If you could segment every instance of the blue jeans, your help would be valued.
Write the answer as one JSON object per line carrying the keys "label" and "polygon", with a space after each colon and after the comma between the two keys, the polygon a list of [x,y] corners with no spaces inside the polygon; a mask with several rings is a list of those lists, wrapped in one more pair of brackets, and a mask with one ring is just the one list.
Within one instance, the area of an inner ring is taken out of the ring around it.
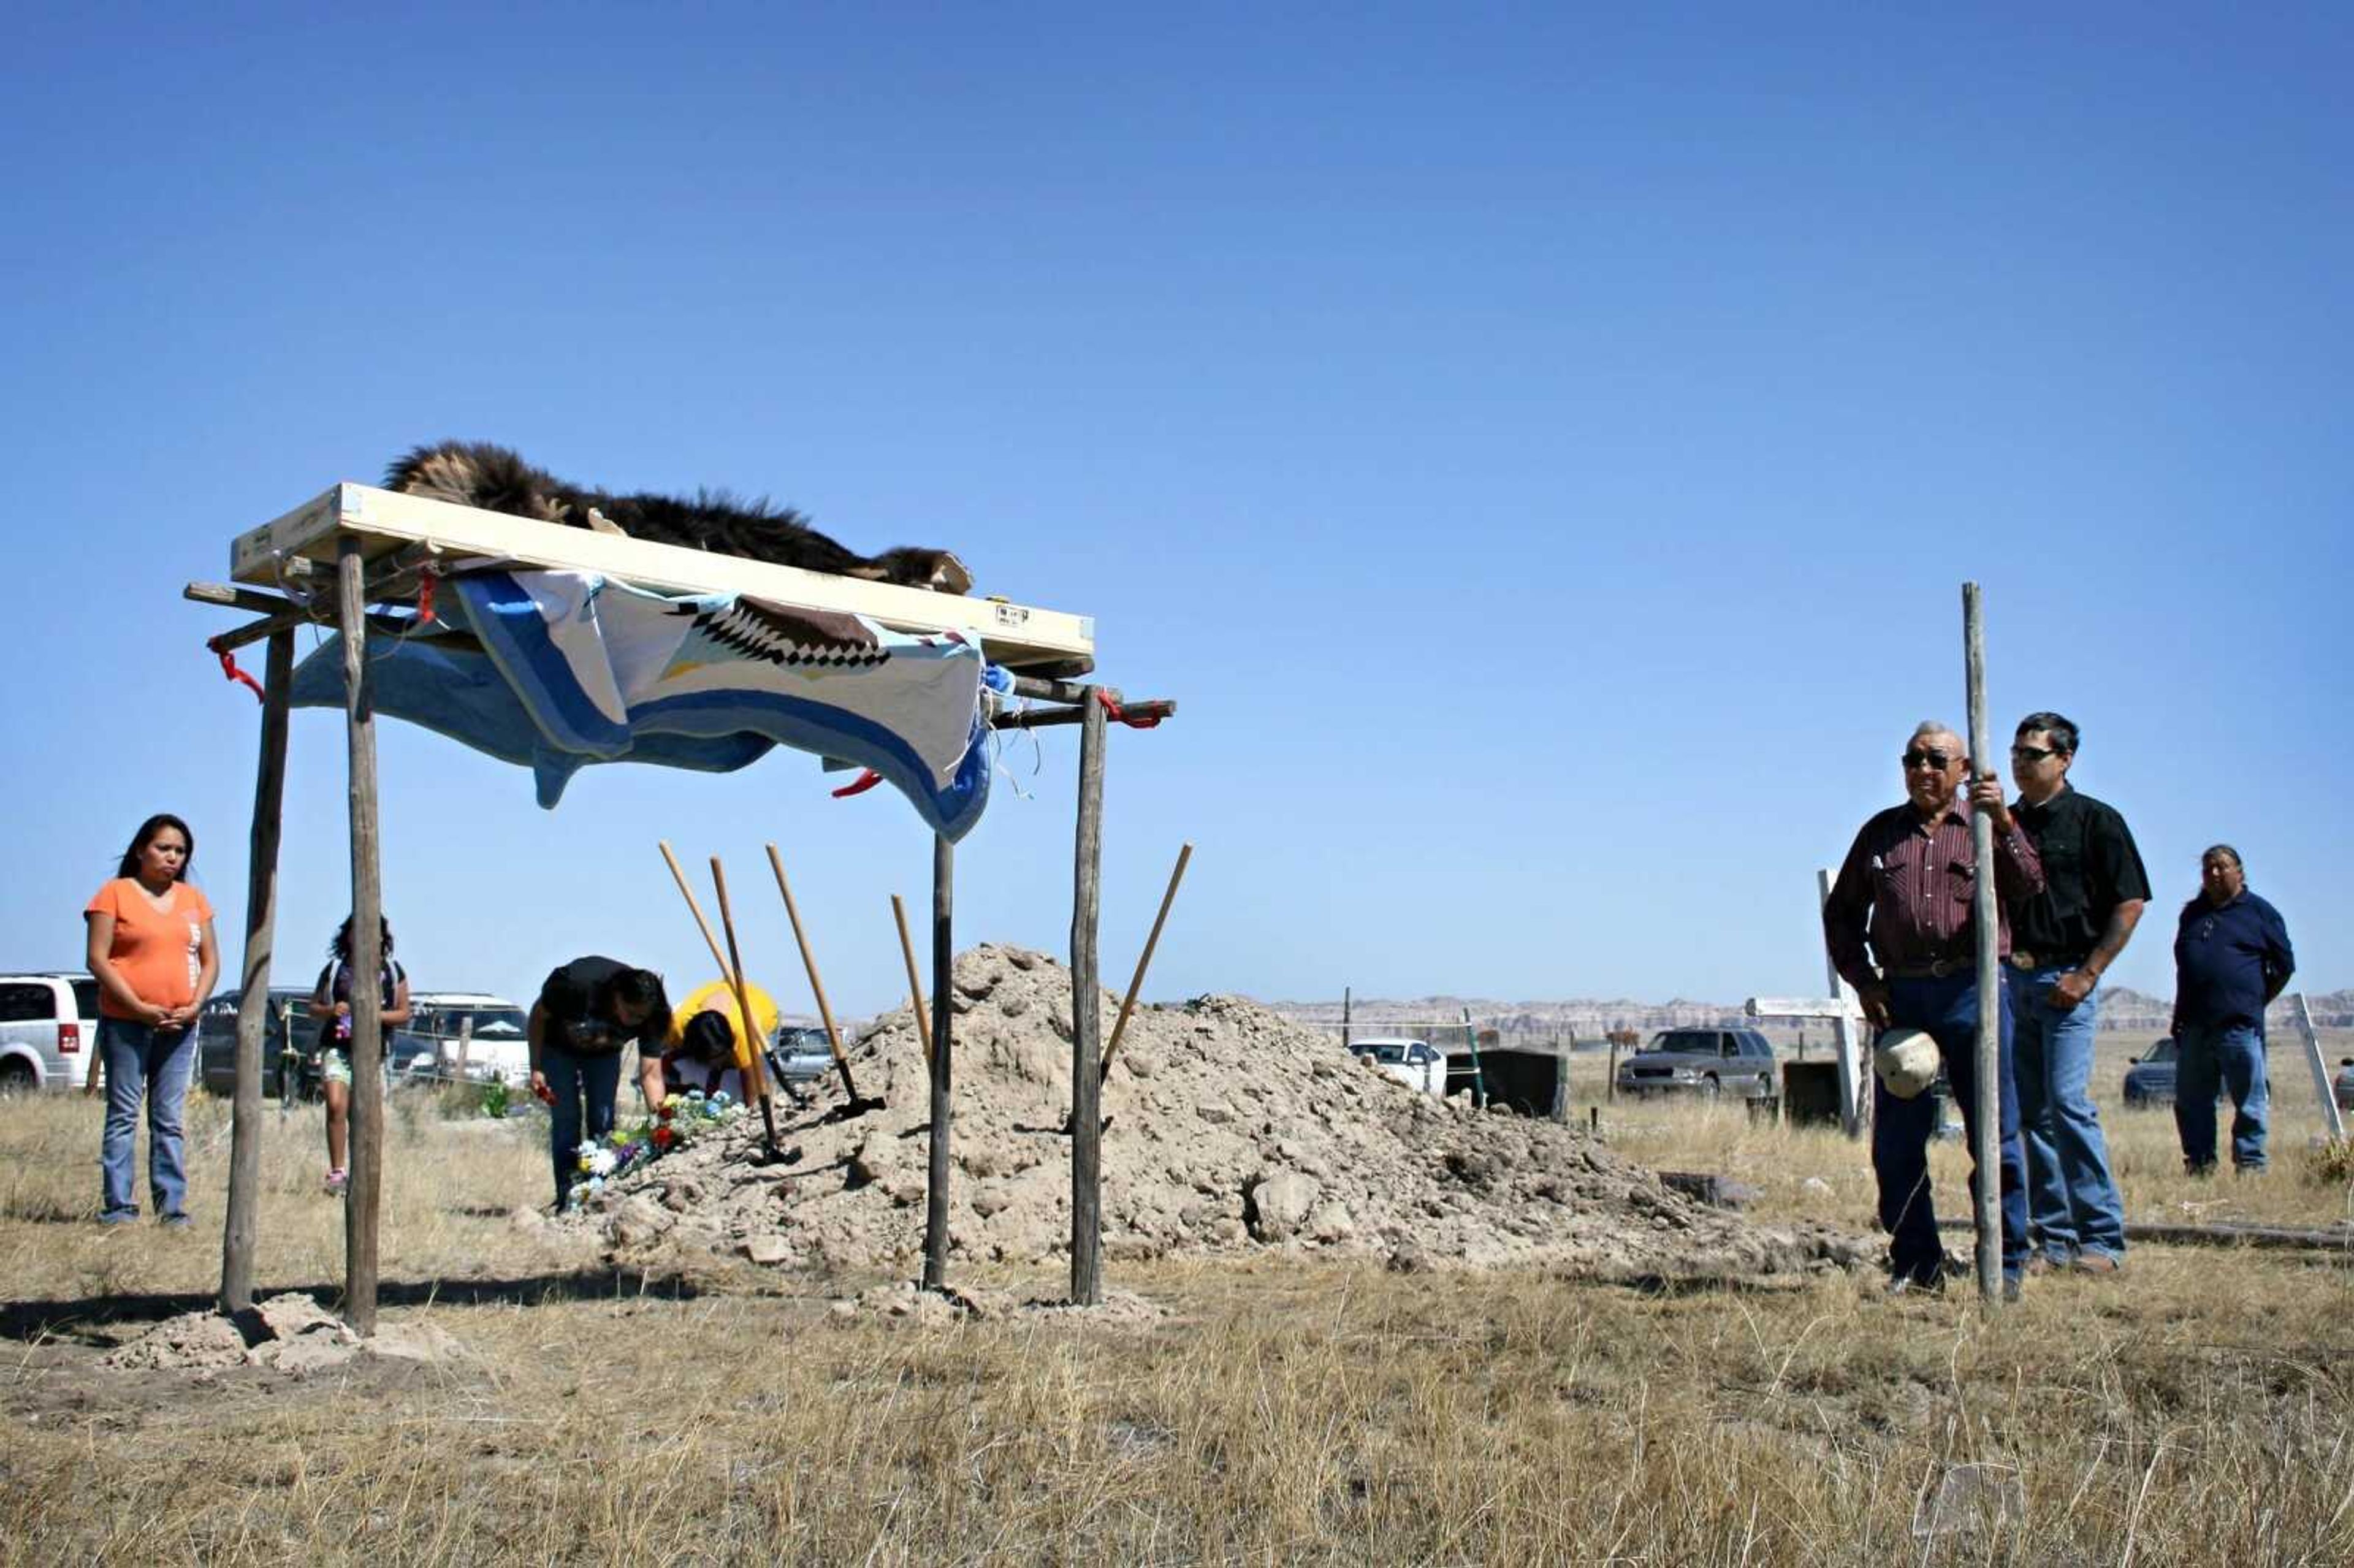
{"label": "blue jeans", "polygon": [[186,1194],[184,1105],[196,1054],[196,1033],[193,1028],[165,1033],[145,1024],[101,1017],[96,1043],[102,1057],[107,1101],[101,1143],[102,1220],[119,1222],[137,1217],[133,1184],[134,1149],[142,1099],[145,1101],[149,1138],[149,1174],[152,1201],[159,1218],[183,1214]]}
{"label": "blue jeans", "polygon": [[2069,969],[2055,965],[2029,970],[2006,969],[2013,1022],[2015,1077],[2026,1170],[2030,1227],[2036,1243],[2056,1263],[2082,1252],[2121,1259],[2125,1250],[2123,1205],[2107,1160],[2105,1138],[2089,1090],[2097,1022],[2098,987],[2073,1009],[2057,1010],[2049,1003],[2053,982]]}
{"label": "blue jeans", "polygon": [[2243,1024],[2186,1024],[2177,1033],[2178,1071],[2175,1115],[2187,1168],[2195,1174],[2213,1169],[2217,1159],[2216,1100],[2220,1085],[2228,1085],[2236,1109],[2232,1126],[2232,1154],[2235,1169],[2258,1171],[2266,1166],[2265,1142],[2268,1119],[2268,1091],[2264,1037],[2255,1028]]}
{"label": "blue jeans", "polygon": [[[1936,1097],[1926,1093],[1907,1100],[1892,1095],[1874,1073],[1872,1157],[1879,1190],[1879,1220],[1891,1235],[1890,1262],[1893,1276],[1929,1284],[1938,1277],[1946,1254],[1936,1228],[1927,1162],[1927,1145],[1939,1116]],[[1895,1026],[1924,1029],[1935,1040],[1973,1148],[1980,1105],[1976,1078],[1977,988],[1974,974],[1967,972],[1939,979],[1893,979],[1889,983],[1892,1021]],[[2007,991],[2000,994],[1998,1107],[1999,1200],[2002,1269],[2008,1278],[2022,1274],[2028,1253],[2024,1170],[2013,1069],[2012,1022]],[[1982,1174],[1973,1168],[1971,1181],[1974,1194]]]}
{"label": "blue jeans", "polygon": [[[550,1146],[557,1202],[561,1207],[578,1175],[578,1149],[583,1140],[601,1139],[613,1129],[620,1060],[619,1051],[597,1055],[579,1054],[551,1045],[544,1049],[541,1067],[555,1098],[551,1115]],[[583,1117],[584,1099],[586,1109],[585,1134]]]}

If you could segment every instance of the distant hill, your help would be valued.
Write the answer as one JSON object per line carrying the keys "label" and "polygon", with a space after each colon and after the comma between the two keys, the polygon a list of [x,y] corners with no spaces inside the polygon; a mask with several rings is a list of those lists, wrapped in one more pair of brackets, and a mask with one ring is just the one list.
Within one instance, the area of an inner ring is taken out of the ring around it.
{"label": "distant hill", "polygon": [[[1458,1022],[1467,1008],[1477,1024],[1508,1033],[1572,1033],[1591,1039],[1616,1028],[1648,1032],[1662,1028],[1731,1024],[1743,1019],[1740,1004],[1677,999],[1655,1003],[1625,999],[1511,1001],[1452,996],[1429,996],[1412,999],[1357,999],[1350,1013],[1354,1029],[1366,1033],[1394,1031],[1408,1025]],[[2163,1033],[2168,1022],[2170,1001],[2119,987],[2102,992],[2101,1010],[2104,1027]],[[2354,989],[2308,995],[2307,1000],[2317,1027],[2354,1028]],[[1343,1019],[1341,1001],[1273,1001],[1265,1003],[1270,1010],[1303,1023],[1337,1027]],[[2272,1030],[2294,1030],[2292,1009],[2277,1002],[2267,1017]]]}

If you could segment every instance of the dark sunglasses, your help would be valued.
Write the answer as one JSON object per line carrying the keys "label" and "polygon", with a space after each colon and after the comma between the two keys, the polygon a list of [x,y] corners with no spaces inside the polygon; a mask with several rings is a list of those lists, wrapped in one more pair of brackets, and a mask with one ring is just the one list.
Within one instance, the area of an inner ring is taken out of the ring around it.
{"label": "dark sunglasses", "polygon": [[2013,745],[2010,749],[2010,756],[2015,759],[2037,762],[2062,754],[2055,748],[2041,748],[2021,745]]}
{"label": "dark sunglasses", "polygon": [[1940,749],[1914,748],[1903,752],[1900,760],[1907,770],[1925,767],[1943,772],[1955,759]]}

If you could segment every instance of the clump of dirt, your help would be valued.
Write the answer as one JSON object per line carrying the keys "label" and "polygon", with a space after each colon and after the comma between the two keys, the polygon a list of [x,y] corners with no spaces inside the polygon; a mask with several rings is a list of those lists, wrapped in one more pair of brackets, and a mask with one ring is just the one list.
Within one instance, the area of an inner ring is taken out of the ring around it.
{"label": "clump of dirt", "polygon": [[[1434,1100],[1352,1058],[1331,1036],[1293,1024],[1247,999],[1214,995],[1134,1014],[1102,1097],[1102,1216],[1107,1260],[1259,1251],[1383,1257],[1398,1269],[1525,1266],[1600,1279],[1755,1278],[1864,1261],[1861,1240],[1821,1226],[1764,1227],[1676,1193],[1578,1128]],[[849,1050],[858,1087],[885,1107],[846,1118],[837,1077],[805,1108],[777,1103],[788,1163],[759,1164],[759,1118],[752,1115],[614,1183],[548,1231],[593,1237],[614,1262],[648,1265],[667,1253],[721,1253],[770,1265],[864,1269],[908,1262],[921,1252],[927,1183],[928,1089],[927,1053],[909,1012],[879,1018]],[[984,944],[956,959],[950,1234],[952,1258],[1036,1264],[1063,1255],[1069,1231],[1072,991],[1067,969],[1036,951]],[[1108,1030],[1118,998],[1101,1001]]]}
{"label": "clump of dirt", "polygon": [[387,1323],[365,1340],[308,1295],[290,1292],[259,1302],[251,1311],[228,1316],[207,1310],[172,1318],[101,1358],[100,1366],[111,1370],[178,1370],[210,1372],[251,1365],[300,1376],[345,1364],[363,1356],[399,1361],[437,1362],[463,1358],[467,1352],[450,1334],[427,1322]]}

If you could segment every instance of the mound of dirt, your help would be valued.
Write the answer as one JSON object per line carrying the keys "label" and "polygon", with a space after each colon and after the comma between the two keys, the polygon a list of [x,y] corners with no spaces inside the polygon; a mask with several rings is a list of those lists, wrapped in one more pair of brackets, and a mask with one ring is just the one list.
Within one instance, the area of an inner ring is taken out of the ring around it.
{"label": "mound of dirt", "polygon": [[[1398,1268],[1526,1266],[1597,1278],[1752,1278],[1863,1260],[1861,1241],[1821,1227],[1766,1228],[1683,1197],[1576,1128],[1433,1100],[1354,1060],[1330,1036],[1293,1024],[1245,998],[1214,996],[1135,1013],[1101,1098],[1104,1253],[1108,1260],[1265,1250],[1384,1257]],[[615,1262],[646,1264],[666,1251],[714,1251],[771,1265],[885,1266],[912,1260],[921,1250],[928,1142],[927,1054],[908,1011],[882,1016],[849,1051],[859,1088],[886,1106],[843,1118],[838,1076],[804,1109],[777,1102],[787,1163],[760,1165],[757,1114],[631,1174],[547,1230],[594,1238]],[[1069,1227],[1068,1090],[1073,1026],[1069,971],[1049,956],[986,944],[955,960],[950,1255],[1034,1264],[1066,1255]],[[1108,1031],[1119,999],[1107,993],[1102,1012]]]}
{"label": "mound of dirt", "polygon": [[210,1311],[190,1312],[170,1319],[105,1355],[99,1364],[111,1370],[184,1370],[207,1372],[252,1365],[299,1376],[345,1364],[363,1356],[393,1361],[436,1362],[463,1358],[466,1353],[454,1339],[430,1323],[381,1324],[376,1334],[364,1340],[308,1295],[288,1292],[258,1303],[251,1312],[228,1316]]}

